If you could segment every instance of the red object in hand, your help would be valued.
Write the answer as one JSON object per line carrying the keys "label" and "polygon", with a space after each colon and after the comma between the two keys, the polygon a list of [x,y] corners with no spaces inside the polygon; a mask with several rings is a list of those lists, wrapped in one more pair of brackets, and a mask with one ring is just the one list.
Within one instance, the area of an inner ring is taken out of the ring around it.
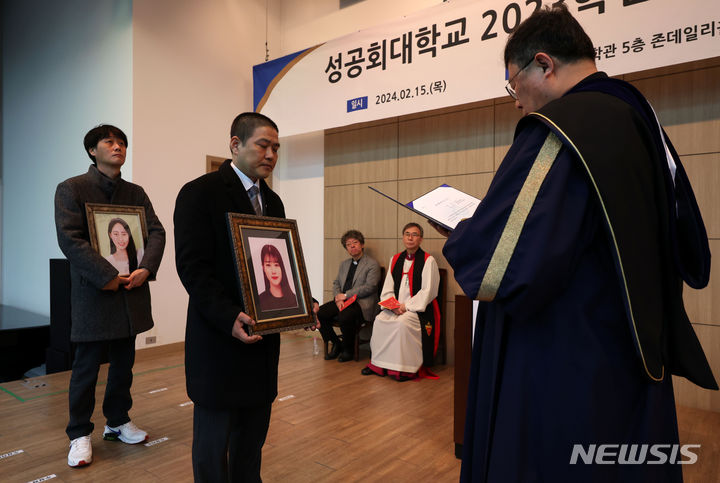
{"label": "red object in hand", "polygon": [[342,311],[343,310],[354,302],[357,298],[357,294],[356,294],[351,297],[344,300],[342,308],[339,309],[339,311]]}
{"label": "red object in hand", "polygon": [[379,305],[384,308],[391,310],[399,308],[401,304],[394,296],[379,302]]}

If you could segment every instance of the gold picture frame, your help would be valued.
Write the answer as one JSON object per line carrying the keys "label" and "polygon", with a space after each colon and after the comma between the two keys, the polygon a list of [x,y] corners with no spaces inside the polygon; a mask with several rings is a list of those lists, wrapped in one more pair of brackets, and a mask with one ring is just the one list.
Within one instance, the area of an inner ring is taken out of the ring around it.
{"label": "gold picture frame", "polygon": [[[117,205],[94,203],[85,204],[91,247],[117,268],[120,275],[129,275],[130,267],[140,265],[148,237],[144,206]],[[127,255],[125,263],[117,259],[115,254],[124,250]],[[135,257],[137,263],[131,263],[128,257]]]}
{"label": "gold picture frame", "polygon": [[241,295],[243,299],[246,314],[256,321],[256,326],[247,326],[248,333],[261,335],[314,326],[313,306],[302,249],[295,220],[233,213],[227,213],[227,221],[231,239]]}

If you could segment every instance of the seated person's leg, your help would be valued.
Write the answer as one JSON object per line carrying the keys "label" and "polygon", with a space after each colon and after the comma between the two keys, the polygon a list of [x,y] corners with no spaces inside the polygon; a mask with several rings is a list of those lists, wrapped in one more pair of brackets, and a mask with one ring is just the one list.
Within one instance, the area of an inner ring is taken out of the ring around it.
{"label": "seated person's leg", "polygon": [[326,356],[326,360],[334,359],[338,357],[342,350],[342,344],[333,327],[334,319],[338,315],[339,311],[334,301],[330,301],[320,306],[317,315],[320,325],[320,329],[319,330],[325,343],[332,343],[332,347],[330,351]]}
{"label": "seated person's leg", "polygon": [[333,321],[339,312],[334,301],[330,301],[320,306],[317,315],[320,325],[320,332],[325,342],[332,342],[334,343],[338,341],[338,337],[333,329]]}
{"label": "seated person's leg", "polygon": [[422,342],[420,322],[417,315],[411,312],[406,312],[399,316],[384,309],[375,319],[371,341],[372,362],[361,371],[363,375],[389,375],[399,381],[404,381],[417,377],[417,372],[422,364]]}
{"label": "seated person's leg", "polygon": [[354,358],[354,347],[355,333],[358,327],[363,320],[362,310],[357,302],[354,302],[338,314],[338,324],[340,327],[343,337],[343,351],[339,359],[340,362],[346,362]]}

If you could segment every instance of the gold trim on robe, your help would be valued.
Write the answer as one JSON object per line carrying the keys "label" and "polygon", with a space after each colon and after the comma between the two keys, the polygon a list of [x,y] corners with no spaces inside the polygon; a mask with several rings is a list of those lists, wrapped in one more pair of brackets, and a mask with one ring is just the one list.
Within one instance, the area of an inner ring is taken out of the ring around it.
{"label": "gold trim on robe", "polygon": [[477,300],[488,301],[494,300],[517,244],[524,225],[537,196],[540,188],[555,160],[562,144],[555,134],[550,132],[539,152],[517,197],[484,276],[476,297]]}

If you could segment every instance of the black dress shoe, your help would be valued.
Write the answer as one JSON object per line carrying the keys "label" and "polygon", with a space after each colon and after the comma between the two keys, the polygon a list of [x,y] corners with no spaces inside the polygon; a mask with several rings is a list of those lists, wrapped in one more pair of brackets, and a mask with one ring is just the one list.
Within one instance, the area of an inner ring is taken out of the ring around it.
{"label": "black dress shoe", "polygon": [[384,377],[385,376],[384,372],[383,374],[380,374],[374,371],[368,367],[366,366],[361,370],[361,374],[366,376],[369,375],[375,375],[380,377]]}
{"label": "black dress shoe", "polygon": [[352,353],[346,352],[342,352],[338,358],[338,361],[342,363],[343,362],[347,362],[353,360],[354,360],[354,356]]}
{"label": "black dress shoe", "polygon": [[338,358],[342,351],[342,346],[340,342],[336,342],[332,342],[332,350],[326,355],[325,356],[325,360],[330,360]]}

